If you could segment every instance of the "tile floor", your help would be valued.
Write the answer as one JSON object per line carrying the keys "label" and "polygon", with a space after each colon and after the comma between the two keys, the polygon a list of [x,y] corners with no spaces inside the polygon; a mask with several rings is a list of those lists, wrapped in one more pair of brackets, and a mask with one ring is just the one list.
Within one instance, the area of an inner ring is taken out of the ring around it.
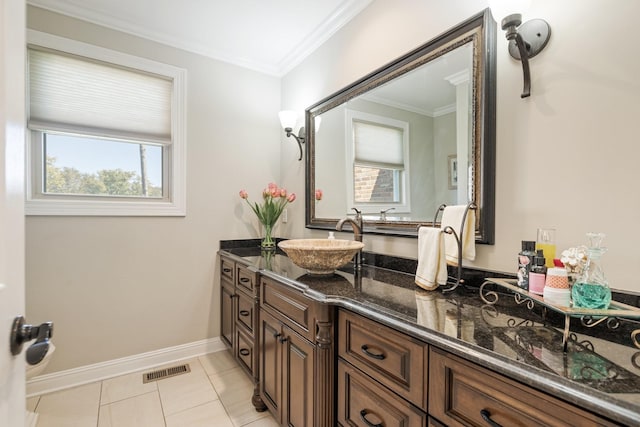
{"label": "tile floor", "polygon": [[253,385],[247,376],[233,359],[229,351],[222,351],[168,365],[172,366],[183,363],[189,363],[192,372],[143,384],[142,374],[156,369],[142,371],[28,399],[26,408],[39,414],[37,427],[192,427],[206,426],[225,427],[276,427],[276,421],[266,412],[257,413],[251,404]]}

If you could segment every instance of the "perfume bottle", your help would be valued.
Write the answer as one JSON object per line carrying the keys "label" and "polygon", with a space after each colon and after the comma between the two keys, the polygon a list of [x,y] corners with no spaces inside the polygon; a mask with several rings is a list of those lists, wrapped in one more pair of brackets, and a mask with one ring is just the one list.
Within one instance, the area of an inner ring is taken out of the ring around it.
{"label": "perfume bottle", "polygon": [[581,272],[572,288],[572,302],[574,307],[593,309],[607,309],[611,301],[611,291],[600,265],[600,259],[606,248],[601,246],[603,238],[606,236],[602,233],[586,233],[589,240],[589,246],[587,250],[587,260],[583,271]]}

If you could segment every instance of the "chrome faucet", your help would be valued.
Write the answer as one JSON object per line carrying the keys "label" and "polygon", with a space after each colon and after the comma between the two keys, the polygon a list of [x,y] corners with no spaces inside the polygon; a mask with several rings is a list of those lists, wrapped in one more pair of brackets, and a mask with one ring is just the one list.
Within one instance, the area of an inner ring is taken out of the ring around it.
{"label": "chrome faucet", "polygon": [[[352,208],[356,213],[356,214],[354,219],[347,217],[342,219],[337,223],[336,228],[337,231],[342,231],[343,227],[346,222],[349,222],[352,228],[354,235],[354,240],[362,242],[363,238],[363,223],[362,212],[356,208]],[[363,251],[359,250],[354,257],[354,269],[361,269],[362,257],[362,252]]]}
{"label": "chrome faucet", "polygon": [[380,220],[382,221],[386,221],[387,218],[386,217],[387,212],[388,212],[395,209],[395,207],[391,207],[385,210],[381,210],[380,213]]}

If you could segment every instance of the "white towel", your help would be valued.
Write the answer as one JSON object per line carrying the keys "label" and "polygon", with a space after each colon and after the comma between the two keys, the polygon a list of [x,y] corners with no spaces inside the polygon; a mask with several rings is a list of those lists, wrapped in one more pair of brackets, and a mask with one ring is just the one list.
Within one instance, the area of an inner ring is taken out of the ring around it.
{"label": "white towel", "polygon": [[447,280],[447,270],[444,252],[444,243],[443,234],[439,228],[427,227],[420,227],[418,234],[418,263],[415,282],[420,287],[427,290],[434,290],[441,284],[445,284]]}
{"label": "white towel", "polygon": [[[457,205],[455,206],[449,206],[445,207],[442,217],[441,224],[442,229],[448,226],[454,229],[456,233],[462,242],[462,258],[471,261],[475,260],[475,211],[469,208],[466,218],[464,228],[464,235],[460,236],[460,229],[467,205]],[[446,257],[446,261],[454,265],[458,265],[458,248],[456,240],[452,234],[445,233],[444,242]]]}

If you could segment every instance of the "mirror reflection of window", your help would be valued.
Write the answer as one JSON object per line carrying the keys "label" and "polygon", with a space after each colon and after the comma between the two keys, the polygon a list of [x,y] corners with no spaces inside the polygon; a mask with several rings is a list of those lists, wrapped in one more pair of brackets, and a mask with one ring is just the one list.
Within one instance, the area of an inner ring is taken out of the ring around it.
{"label": "mirror reflection of window", "polygon": [[347,114],[346,128],[350,145],[347,158],[347,170],[351,172],[349,181],[353,184],[350,192],[349,190],[347,205],[361,210],[366,213],[376,213],[394,207],[394,213],[401,212],[409,212],[409,187],[407,178],[409,165],[408,152],[408,137],[409,127],[408,123],[357,111],[351,109]]}
{"label": "mirror reflection of window", "polygon": [[404,174],[405,162],[403,152],[403,129],[370,123],[355,121],[353,125],[355,154],[354,163],[354,198],[356,203],[399,203],[401,178]]}

